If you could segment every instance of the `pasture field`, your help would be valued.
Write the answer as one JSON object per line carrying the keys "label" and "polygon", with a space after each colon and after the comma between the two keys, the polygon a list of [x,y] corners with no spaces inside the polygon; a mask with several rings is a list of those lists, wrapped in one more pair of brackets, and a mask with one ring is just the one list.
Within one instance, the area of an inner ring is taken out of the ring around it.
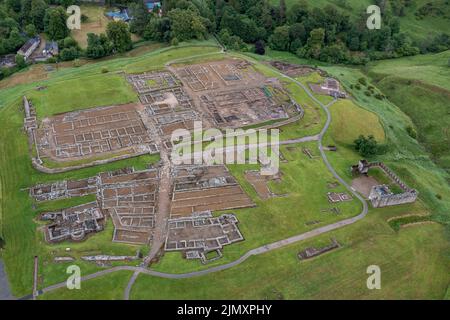
{"label": "pasture field", "polygon": [[[39,173],[31,165],[26,136],[23,132],[23,114],[20,107],[22,96],[30,94],[36,102],[37,113],[39,117],[95,105],[122,103],[135,96],[119,75],[102,74],[101,69],[106,65],[111,70],[123,67],[150,66],[162,69],[165,62],[186,56],[188,52],[200,54],[217,51],[217,47],[209,46],[211,42],[204,42],[207,47],[200,45],[189,47],[181,46],[175,50],[163,49],[141,56],[102,62],[71,69],[63,69],[52,74],[49,80],[36,83],[24,84],[0,91],[0,131],[2,138],[0,145],[1,188],[0,233],[6,240],[6,249],[2,255],[14,295],[19,297],[30,293],[32,286],[33,257],[37,254],[40,258],[41,282],[45,285],[61,281],[66,277],[64,264],[52,264],[54,247],[44,244],[41,232],[36,230],[37,224],[35,220],[39,207],[35,209],[26,189],[39,182],[57,181],[63,179],[78,179],[94,175],[99,172],[131,166],[142,169],[149,163],[158,161],[159,156],[144,156],[62,174],[50,175]],[[105,248],[101,252],[106,254],[123,253],[134,255],[139,247],[122,244],[106,244],[106,239],[111,239],[112,228],[90,239],[77,250],[77,245],[69,244],[73,254],[100,253],[99,248]],[[52,205],[53,210],[73,204],[74,200],[62,201]],[[82,270],[92,272],[99,269],[93,264],[83,263]],[[36,86],[44,86],[48,88],[37,92]],[[105,89],[109,94],[101,94]],[[66,99],[67,95],[73,99]]]}
{"label": "pasture field", "polygon": [[[90,252],[95,254],[108,252],[112,254],[117,253],[134,255],[139,247],[112,243],[112,227],[99,234],[92,237],[84,243],[75,244],[63,243],[55,246],[46,244],[43,240],[42,233],[36,229],[39,224],[35,221],[35,217],[44,210],[56,210],[81,203],[87,200],[76,198],[58,201],[53,203],[45,203],[35,206],[28,194],[27,188],[38,183],[56,181],[64,179],[80,179],[92,176],[100,172],[131,166],[142,169],[149,163],[158,161],[159,156],[143,156],[99,166],[73,171],[67,173],[51,175],[38,172],[31,165],[28,150],[27,139],[22,130],[22,115],[18,108],[20,104],[16,103],[0,109],[0,130],[2,137],[0,145],[1,154],[0,159],[1,174],[0,215],[0,232],[6,240],[6,249],[2,254],[13,292],[18,297],[31,293],[32,282],[33,258],[37,254],[40,258],[40,266],[42,283],[46,285],[61,281],[66,277],[64,264],[53,264],[53,258],[55,254],[64,252],[64,248],[71,247],[70,255],[76,255],[85,254]],[[84,263],[81,270],[95,271],[99,269],[95,265]]]}
{"label": "pasture field", "polygon": [[368,75],[373,78],[379,88],[387,95],[388,99],[394,103],[406,114],[410,117],[417,132],[417,139],[430,154],[433,160],[450,174],[450,106],[448,102],[450,97],[450,70],[447,65],[450,58],[450,50],[439,54],[414,57],[392,61],[382,61],[369,65]]}
{"label": "pasture field", "polygon": [[49,85],[44,89],[39,91],[35,90],[26,95],[33,103],[36,109],[39,118],[43,118],[52,115],[97,106],[106,106],[114,104],[123,104],[131,102],[135,102],[139,99],[123,76],[115,74],[102,74],[65,80],[55,82]]}
{"label": "pasture field", "polygon": [[[334,204],[328,203],[326,192],[345,192],[343,185],[330,190],[327,185],[335,180],[327,170],[320,157],[309,159],[307,155],[303,153],[302,148],[309,148],[314,155],[319,155],[316,143],[304,143],[290,146],[281,146],[280,151],[289,162],[280,163],[281,182],[271,181],[268,186],[272,192],[279,196],[264,200],[259,199],[254,189],[244,177],[245,170],[258,169],[258,166],[246,165],[228,165],[229,169],[247,193],[257,205],[255,208],[232,210],[239,220],[239,227],[244,237],[245,241],[225,247],[223,258],[206,266],[198,262],[185,262],[182,258],[180,253],[166,253],[160,263],[153,266],[155,270],[164,272],[181,273],[208,268],[212,266],[226,263],[235,260],[249,250],[254,248],[326,225],[358,214],[361,210],[361,204],[356,200]],[[333,207],[339,208],[341,214],[335,214],[327,210]],[[321,222],[315,224],[306,224],[316,220]]]}
{"label": "pasture field", "polygon": [[[333,299],[337,298],[342,299],[442,299],[446,293],[450,277],[448,271],[449,258],[446,254],[450,248],[444,234],[443,227],[437,224],[420,225],[402,229],[395,233],[384,219],[408,212],[421,211],[420,206],[402,206],[372,212],[361,222],[335,232],[262,255],[252,257],[240,265],[230,269],[204,276],[178,280],[166,279],[140,274],[131,292],[131,299]],[[114,289],[114,297],[121,298],[116,292],[123,292],[131,273],[122,272],[82,283],[82,289],[79,293],[74,290],[60,289],[42,296],[43,299],[101,299],[110,296],[111,281],[117,285]],[[299,251],[311,246],[322,246],[330,243],[330,236],[335,238],[343,247],[310,260],[300,262],[296,255]],[[379,265],[382,273],[382,290],[368,290],[366,286],[367,275],[366,268],[373,264]]]}
{"label": "pasture field", "polygon": [[[427,16],[422,19],[418,19],[415,15],[417,9],[430,2],[429,0],[414,0],[411,6],[406,8],[404,16],[399,17],[401,31],[405,32],[411,36],[413,40],[422,40],[431,35],[437,34],[441,32],[448,32],[448,22],[445,18],[433,16]],[[368,0],[316,0],[312,1],[307,1],[309,8],[322,8],[328,5],[333,5],[348,14],[350,17],[355,19],[362,16],[367,18],[366,9],[369,5],[376,4],[372,1]],[[298,0],[286,0],[287,8],[298,2]],[[279,4],[279,0],[270,0],[274,5]]]}
{"label": "pasture field", "polygon": [[[133,289],[131,299],[251,298],[255,299],[332,298],[410,298],[440,299],[446,295],[449,280],[449,235],[450,187],[446,187],[445,172],[433,163],[418,142],[407,134],[405,127],[414,123],[402,110],[388,100],[379,100],[349,87],[365,74],[359,69],[337,66],[323,66],[326,71],[337,78],[352,95],[352,100],[340,100],[330,107],[332,121],[323,143],[338,145],[338,152],[327,152],[327,156],[335,169],[347,182],[352,179],[348,168],[361,158],[352,148],[353,140],[361,134],[373,134],[379,142],[388,145],[388,151],[371,159],[384,161],[409,184],[419,190],[421,202],[377,210],[371,209],[367,217],[355,224],[285,248],[251,258],[237,267],[210,275],[181,280],[169,280],[140,274]],[[66,280],[65,264],[55,264],[52,259],[70,247],[70,255],[76,257],[87,254],[135,255],[138,250],[144,251],[148,248],[111,242],[112,222],[108,223],[104,232],[94,235],[84,242],[49,245],[44,242],[35,217],[44,210],[55,210],[87,200],[77,198],[34,205],[28,195],[27,188],[39,182],[84,178],[100,172],[130,166],[140,169],[159,160],[159,156],[144,156],[62,174],[50,175],[40,173],[33,169],[30,162],[26,137],[23,132],[23,114],[19,107],[24,93],[35,102],[39,117],[94,106],[128,102],[136,97],[118,72],[140,72],[163,68],[167,62],[186,57],[190,60],[216,58],[220,50],[208,41],[171,48],[162,48],[140,56],[119,58],[52,73],[48,80],[16,86],[0,92],[0,171],[0,233],[6,240],[6,249],[2,253],[14,295],[19,296],[31,293],[32,283],[33,255],[40,256],[40,288]],[[255,208],[233,210],[239,220],[239,227],[246,241],[225,247],[223,258],[205,266],[199,262],[183,260],[180,253],[168,253],[152,268],[161,272],[180,273],[199,270],[235,260],[251,249],[356,215],[361,212],[361,204],[356,200],[334,204],[328,203],[326,192],[347,192],[342,185],[330,190],[329,183],[335,181],[320,157],[309,158],[302,150],[307,147],[313,155],[320,155],[316,141],[280,147],[285,161],[280,162],[281,180],[269,182],[269,189],[278,196],[262,201],[245,177],[245,170],[258,169],[256,165],[230,165],[229,169],[256,204]],[[82,283],[82,291],[60,289],[44,295],[42,299],[120,299],[132,272],[122,271]],[[305,119],[282,128],[283,140],[319,133],[326,120],[325,112],[298,86],[284,78],[291,95],[305,107]],[[420,214],[431,213],[435,223],[402,228],[397,233],[389,226],[387,219],[408,214]],[[322,246],[329,243],[331,237],[335,237],[343,247],[311,260],[299,262],[296,253],[310,246]],[[379,264],[383,273],[383,289],[371,291],[366,288],[366,267],[372,264]],[[78,262],[84,275],[101,270],[96,264]],[[279,77],[273,70],[259,62],[256,68],[268,76]],[[330,213],[331,207],[338,207],[341,214]],[[36,85],[45,86],[45,90],[35,91]],[[79,100],[65,100],[66,94]],[[296,62],[295,56],[284,56]],[[441,199],[436,198],[437,193],[444,195]],[[72,92],[63,92],[69,86]],[[105,67],[109,72],[101,73]]]}
{"label": "pasture field", "polygon": [[66,289],[54,291],[38,297],[41,300],[63,300],[70,297],[71,300],[119,300],[123,298],[123,291],[122,289],[126,287],[128,281],[132,274],[132,271],[118,271],[118,272],[106,275],[104,277],[81,283],[81,290],[74,290],[70,291]]}

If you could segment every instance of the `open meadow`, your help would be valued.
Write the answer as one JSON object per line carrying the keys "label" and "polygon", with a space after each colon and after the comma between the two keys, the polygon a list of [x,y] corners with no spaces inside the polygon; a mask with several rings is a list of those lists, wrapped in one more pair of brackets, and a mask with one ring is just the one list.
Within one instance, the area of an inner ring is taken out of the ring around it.
{"label": "open meadow", "polygon": [[[450,253],[450,188],[446,180],[446,172],[431,160],[426,149],[406,132],[407,125],[416,125],[414,118],[392,99],[377,99],[353,87],[360,77],[367,77],[363,70],[340,66],[323,66],[324,70],[338,79],[351,95],[351,99],[339,100],[330,106],[331,124],[325,135],[323,145],[337,145],[337,152],[326,152],[329,162],[343,179],[351,183],[350,166],[361,158],[353,149],[353,141],[360,135],[374,135],[379,143],[387,146],[387,152],[370,159],[384,161],[409,184],[420,191],[420,200],[416,203],[380,209],[371,208],[364,219],[344,228],[258,256],[253,256],[241,264],[225,271],[187,279],[171,280],[140,274],[130,294],[133,299],[424,299],[442,299],[448,291]],[[139,170],[160,160],[158,156],[146,155],[61,174],[50,175],[38,172],[31,165],[26,135],[23,130],[22,96],[27,95],[35,104],[39,118],[74,110],[137,101],[137,96],[126,81],[123,73],[135,73],[163,69],[168,62],[216,59],[224,55],[211,40],[156,50],[131,57],[122,57],[74,68],[65,68],[54,72],[46,79],[5,89],[0,92],[0,182],[0,233],[6,240],[6,249],[2,253],[13,292],[18,297],[31,293],[32,285],[33,256],[40,255],[39,289],[65,280],[67,263],[53,263],[53,257],[64,254],[70,246],[70,255],[77,258],[87,254],[131,255],[148,250],[148,246],[130,245],[111,242],[113,226],[109,219],[104,231],[78,243],[47,244],[38,228],[42,224],[35,219],[40,212],[59,209],[81,203],[92,198],[74,198],[37,204],[30,199],[27,188],[41,182],[85,178],[101,172],[132,166]],[[263,200],[246,178],[246,171],[259,169],[259,165],[229,165],[228,169],[257,207],[234,210],[245,241],[223,248],[224,257],[207,265],[183,259],[180,252],[166,253],[151,269],[168,273],[183,273],[201,270],[234,261],[252,249],[357,215],[361,212],[362,203],[355,199],[347,202],[329,203],[327,192],[348,192],[343,185],[337,183],[320,156],[317,141],[281,146],[280,179],[268,182],[268,188],[274,196]],[[326,121],[326,112],[299,86],[284,77],[283,84],[293,99],[305,109],[305,118],[281,128],[282,141],[319,134]],[[131,271],[120,271],[82,283],[82,291],[59,289],[43,295],[41,299],[120,299],[131,276]],[[341,247],[311,260],[300,261],[296,255],[307,247],[328,245],[333,236]],[[393,229],[387,219],[407,215],[431,215],[431,223],[401,226],[399,232]],[[368,290],[366,286],[366,267],[372,264],[380,265],[383,275],[382,290]],[[260,58],[249,54],[249,60],[255,63],[255,68],[268,77],[282,78],[275,70],[261,62],[271,57]],[[78,261],[83,276],[104,269],[92,263]],[[305,84],[323,80],[317,75],[296,79]],[[291,62],[305,62],[292,55],[282,54]],[[331,103],[330,97],[314,95],[323,103]],[[384,93],[382,80],[372,82]],[[372,73],[385,74],[375,66]],[[231,52],[230,56],[245,57]],[[37,85],[45,88],[38,91]]]}

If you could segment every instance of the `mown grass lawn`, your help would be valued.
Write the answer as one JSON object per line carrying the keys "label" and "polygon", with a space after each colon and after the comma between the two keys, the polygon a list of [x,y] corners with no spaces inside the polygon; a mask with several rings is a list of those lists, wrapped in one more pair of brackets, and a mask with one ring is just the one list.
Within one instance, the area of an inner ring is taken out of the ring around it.
{"label": "mown grass lawn", "polygon": [[[422,213],[423,207],[419,204],[373,210],[361,222],[319,237],[262,255],[252,257],[237,267],[205,276],[179,280],[164,279],[140,274],[131,292],[131,299],[370,299],[442,299],[446,293],[450,277],[448,266],[450,261],[447,253],[450,248],[443,227],[437,224],[421,225],[402,229],[396,233],[386,221],[388,218],[409,213]],[[102,299],[101,293],[110,289],[111,275],[95,280],[91,280],[82,284],[83,293],[61,289],[43,296],[43,298],[69,299],[73,298]],[[329,244],[332,236],[341,244],[341,248],[313,259],[300,262],[297,257],[298,252],[310,246],[320,247]],[[368,290],[366,286],[368,265],[380,265],[382,286],[381,290]],[[123,287],[116,290],[123,292],[130,274],[123,274],[122,281]]]}
{"label": "mown grass lawn", "polygon": [[[281,182],[271,182],[269,186],[272,192],[281,196],[265,200],[260,200],[252,186],[247,181],[244,176],[246,170],[259,169],[257,165],[228,165],[231,172],[237,179],[245,191],[250,195],[257,205],[255,208],[232,210],[239,220],[239,227],[246,241],[224,247],[224,257],[205,266],[198,262],[187,262],[182,258],[180,253],[167,253],[160,262],[152,267],[158,271],[180,273],[203,269],[235,260],[251,249],[329,224],[358,214],[361,210],[361,204],[356,200],[335,204],[330,204],[327,199],[327,192],[345,192],[343,185],[333,189],[329,189],[327,184],[336,181],[326,168],[320,157],[311,159],[303,153],[302,148],[309,148],[313,154],[318,156],[319,152],[316,143],[306,143],[290,146],[281,146],[280,150],[289,161],[285,163],[280,163]],[[337,215],[327,210],[333,207],[338,207],[341,213]],[[313,221],[319,221],[319,223],[311,225],[306,224]]]}
{"label": "mown grass lawn", "polygon": [[[180,280],[169,280],[144,275],[140,275],[132,290],[132,299],[317,299],[442,299],[445,293],[450,279],[448,266],[449,260],[445,253],[450,249],[443,233],[443,227],[438,225],[425,225],[403,229],[396,235],[385,222],[377,220],[377,212],[372,212],[372,216],[357,224],[315,239],[259,256],[253,257],[235,268],[205,276]],[[296,256],[299,251],[309,246],[322,246],[330,243],[330,237],[335,237],[343,247],[314,259],[300,262]],[[366,270],[368,266],[374,264],[380,266],[382,274],[382,290],[368,290],[366,286],[367,275]]]}
{"label": "mown grass lawn", "polygon": [[36,108],[38,117],[41,118],[56,114],[98,106],[106,106],[114,104],[123,104],[138,101],[138,97],[129,84],[123,75],[111,74],[102,74],[87,77],[83,77],[58,81],[47,85],[45,89],[39,91],[35,90],[29,92],[27,96],[33,103]]}
{"label": "mown grass lawn", "polygon": [[[100,172],[131,166],[141,169],[145,168],[148,164],[159,160],[159,156],[144,156],[66,173],[51,175],[38,172],[32,167],[28,152],[27,139],[22,130],[22,117],[17,103],[0,109],[0,132],[2,136],[0,143],[0,176],[1,184],[0,231],[6,242],[6,248],[2,254],[13,292],[18,297],[31,293],[33,270],[33,256],[38,255],[40,259],[40,286],[52,284],[66,279],[65,269],[67,265],[53,263],[53,258],[59,254],[77,257],[82,254],[95,253],[135,255],[139,247],[129,245],[112,243],[112,225],[108,226],[107,230],[92,237],[87,241],[79,244],[67,243],[56,245],[48,245],[43,241],[42,233],[36,230],[37,226],[35,219],[38,213],[47,210],[56,210],[70,206],[94,200],[90,197],[67,199],[39,204],[33,208],[33,203],[26,189],[38,183],[54,181],[65,179],[80,179],[92,176]],[[92,272],[100,269],[93,264],[80,263],[83,272]],[[64,252],[67,247],[71,248],[71,252]]]}
{"label": "mown grass lawn", "polygon": [[[396,234],[385,221],[388,217],[409,213],[431,211],[437,220],[448,221],[448,200],[437,201],[434,192],[447,192],[442,173],[427,157],[416,141],[407,135],[404,128],[412,121],[391,103],[364,96],[359,92],[352,92],[356,98],[353,102],[339,102],[331,107],[334,121],[324,142],[338,145],[338,153],[326,153],[334,166],[345,179],[350,180],[349,167],[360,158],[349,145],[362,131],[373,134],[391,146],[389,153],[379,157],[389,164],[409,185],[419,188],[422,201],[415,204],[371,211],[366,219],[344,229],[264,255],[253,258],[236,268],[204,277],[176,281],[140,276],[132,292],[134,298],[342,298],[441,298],[449,283],[448,256],[449,243],[444,238],[444,227],[437,225],[427,225],[405,229]],[[1,233],[6,240],[6,249],[2,254],[14,293],[19,296],[30,293],[32,282],[32,259],[35,254],[41,257],[41,287],[66,280],[65,264],[52,264],[53,255],[64,253],[67,246],[71,248],[70,254],[76,257],[89,253],[122,254],[133,255],[139,247],[111,243],[112,224],[108,224],[106,230],[79,244],[65,243],[54,246],[45,244],[33,220],[42,207],[56,209],[60,206],[66,206],[69,202],[48,203],[34,209],[25,188],[39,182],[88,177],[102,171],[133,165],[144,167],[147,163],[157,161],[156,157],[141,157],[58,175],[47,175],[36,172],[30,165],[26,139],[22,131],[22,115],[19,109],[21,95],[33,88],[30,84],[0,92],[0,107],[0,132],[3,138],[0,143],[1,204],[0,211]],[[286,196],[261,201],[244,177],[245,170],[258,168],[254,166],[229,166],[231,171],[258,206],[250,209],[233,210],[237,215],[245,241],[225,248],[223,258],[207,267],[232,261],[250,249],[334,222],[359,213],[361,204],[356,201],[338,204],[342,214],[336,215],[321,210],[332,206],[326,201],[327,183],[334,180],[320,158],[310,159],[302,152],[302,147],[307,147],[318,156],[317,143],[306,143],[293,146],[283,146],[280,150],[289,162],[281,164],[282,182],[270,184],[271,191]],[[207,54],[217,52],[217,48],[200,46],[164,49],[135,58],[124,58],[69,70],[61,70],[45,83],[50,88],[58,83],[77,79],[113,76],[100,73],[101,68],[106,66],[110,72],[126,69],[128,73],[162,68],[166,62],[186,56]],[[122,272],[83,283],[83,291],[58,290],[42,298],[121,298],[131,272]],[[296,137],[319,132],[325,120],[323,112],[312,102],[310,116],[298,127],[294,124],[284,132],[285,137]],[[298,251],[310,245],[325,245],[332,235],[344,245],[342,249],[300,264],[296,257]],[[161,271],[179,273],[206,268],[197,262],[186,262],[178,252],[166,255],[154,268]],[[367,265],[377,263],[382,267],[385,291],[368,291],[365,285]],[[340,67],[329,67],[328,71],[341,80],[347,88],[362,75],[358,70]],[[288,87],[296,98],[309,104],[307,95],[289,82]],[[84,275],[99,270],[95,265],[77,261]],[[63,102],[62,95],[55,94],[51,99],[61,101],[63,108],[73,108],[74,104]],[[309,226],[305,223],[314,220],[320,220],[320,224]],[[41,113],[49,112],[43,103],[40,107]],[[270,74],[270,68],[261,65],[261,69]],[[346,191],[342,186],[332,191]],[[312,127],[301,126],[312,122]],[[379,114],[379,120],[372,112]]]}
{"label": "mown grass lawn", "polygon": [[[406,33],[415,40],[422,40],[431,35],[435,35],[441,32],[447,32],[448,28],[448,20],[442,17],[432,16],[428,16],[422,19],[418,19],[415,15],[417,9],[430,2],[430,0],[416,0],[411,2],[412,5],[406,8],[404,16],[399,17],[400,27],[401,31]],[[307,0],[308,8],[322,8],[328,5],[333,5],[345,13],[349,15],[351,19],[355,19],[369,16],[366,12],[367,7],[376,3],[372,1],[368,0]],[[297,3],[298,3],[298,0],[285,0],[286,4],[288,8]],[[271,0],[272,4],[279,5],[280,0]]]}
{"label": "mown grass lawn", "polygon": [[450,50],[439,54],[401,59],[394,62],[383,61],[371,65],[367,74],[372,77],[383,92],[393,102],[406,114],[410,117],[417,132],[417,139],[431,155],[433,159],[440,167],[445,169],[450,175],[450,106],[448,102],[450,98],[450,70],[447,65],[450,58]]}
{"label": "mown grass lawn", "polygon": [[436,86],[450,91],[450,83],[448,80],[450,77],[450,71],[448,67],[448,61],[450,58],[450,51],[445,51],[437,54],[432,54],[409,57],[405,57],[397,59],[385,60],[369,63],[367,70],[370,76],[376,80],[379,80],[388,76],[393,76],[397,78],[408,80],[418,80],[424,83]]}
{"label": "mown grass lawn", "polygon": [[40,300],[118,300],[123,299],[123,292],[132,274],[132,271],[119,271],[114,273],[108,274],[102,277],[81,283],[81,288],[78,290],[70,290],[66,288],[47,293],[39,297]]}

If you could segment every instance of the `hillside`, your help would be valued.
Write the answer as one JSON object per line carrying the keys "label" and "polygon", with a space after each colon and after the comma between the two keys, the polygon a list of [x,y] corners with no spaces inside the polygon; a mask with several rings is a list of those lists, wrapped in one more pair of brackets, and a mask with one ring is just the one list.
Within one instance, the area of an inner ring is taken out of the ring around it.
{"label": "hillside", "polygon": [[[428,35],[443,32],[448,33],[448,29],[450,13],[450,5],[444,1],[416,0],[412,0],[410,6],[404,8],[404,16],[400,16],[400,23],[401,31],[408,33],[414,40],[424,40]],[[355,18],[363,14],[365,15],[365,9],[370,5],[375,3],[377,1],[363,0],[309,0],[307,4],[311,7],[315,7],[322,8],[327,5],[331,4],[349,14],[354,18]],[[426,16],[419,19],[415,14],[423,7],[432,1],[434,10]],[[287,7],[290,7],[296,3],[298,3],[298,0],[286,0]],[[440,11],[445,12],[443,16],[437,14],[433,11]],[[271,0],[273,4],[278,4],[280,0]]]}
{"label": "hillside", "polygon": [[450,106],[448,102],[450,97],[450,85],[448,81],[450,77],[450,68],[448,64],[450,57],[450,51],[439,54],[413,57],[387,61],[382,61],[370,64],[368,74],[376,82],[378,87],[404,112],[410,117],[416,128],[419,141],[431,155],[434,161],[448,172],[450,172]]}

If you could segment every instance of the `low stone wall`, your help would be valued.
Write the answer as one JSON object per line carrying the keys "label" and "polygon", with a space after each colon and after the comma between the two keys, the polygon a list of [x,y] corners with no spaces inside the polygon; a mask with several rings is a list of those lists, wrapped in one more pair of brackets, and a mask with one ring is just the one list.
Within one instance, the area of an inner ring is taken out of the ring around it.
{"label": "low stone wall", "polygon": [[32,166],[38,171],[50,174],[61,173],[95,166],[100,165],[106,164],[117,161],[138,157],[147,154],[155,154],[157,153],[142,152],[136,154],[128,155],[124,155],[111,158],[102,160],[98,160],[87,163],[74,166],[65,167],[59,168],[50,168],[46,167],[40,163],[38,159],[32,157]]}

